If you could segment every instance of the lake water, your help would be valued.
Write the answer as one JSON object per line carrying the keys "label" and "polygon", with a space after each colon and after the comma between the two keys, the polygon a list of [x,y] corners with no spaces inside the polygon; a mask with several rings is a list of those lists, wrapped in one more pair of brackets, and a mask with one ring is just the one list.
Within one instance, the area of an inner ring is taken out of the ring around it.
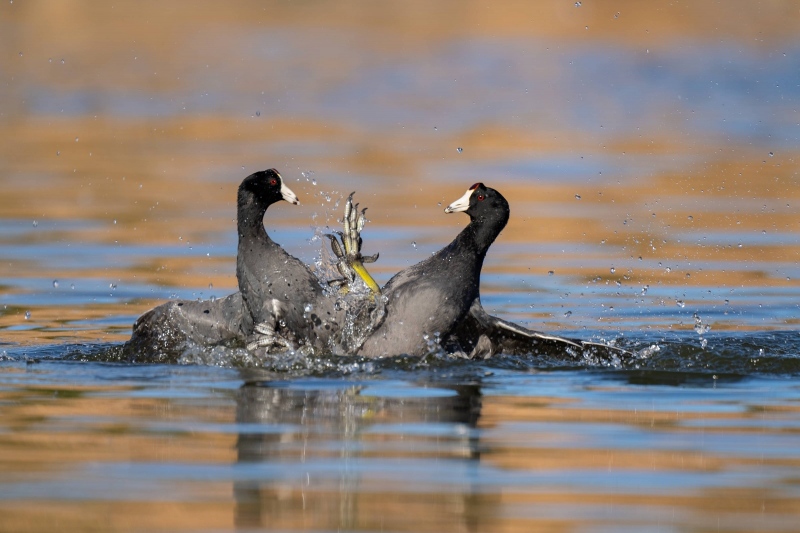
{"label": "lake water", "polygon": [[[797,531],[800,520],[800,13],[794,3],[587,2],[437,2],[186,3],[5,3],[0,6],[0,450],[0,531],[644,531]],[[450,242],[467,221],[462,214],[445,215],[442,209],[478,180],[501,191],[511,204],[511,221],[488,253],[480,287],[486,310],[536,330],[621,345],[641,355],[627,360],[574,362],[505,355],[477,363],[435,354],[422,358],[293,357],[250,366],[225,353],[187,354],[180,365],[131,364],[118,359],[135,317],[170,298],[219,298],[235,290],[235,193],[245,175],[277,167],[302,203],[271,207],[265,221],[273,238],[309,264],[321,255],[320,231],[337,226],[343,199],[352,191],[369,210],[363,251],[382,255],[371,270],[380,283]]]}

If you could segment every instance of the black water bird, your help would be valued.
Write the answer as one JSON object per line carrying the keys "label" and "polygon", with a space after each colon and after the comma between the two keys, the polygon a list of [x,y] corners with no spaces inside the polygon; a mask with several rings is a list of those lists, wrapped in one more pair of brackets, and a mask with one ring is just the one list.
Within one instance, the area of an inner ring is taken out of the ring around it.
{"label": "black water bird", "polygon": [[[287,321],[290,328],[297,325],[297,302],[286,294],[293,282],[296,288],[291,296],[304,296],[303,287],[315,298],[321,291],[318,282],[305,265],[285,251],[267,236],[263,223],[264,214],[270,205],[282,200],[295,204],[299,203],[296,195],[285,185],[278,171],[271,169],[254,173],[243,180],[238,190],[237,223],[239,234],[239,250],[237,256],[237,275],[239,279],[240,291],[218,300],[192,301],[182,300],[167,302],[145,313],[134,322],[132,337],[124,347],[130,358],[137,360],[174,362],[185,348],[193,346],[242,345],[256,337],[261,345],[292,342],[275,330],[274,325],[281,319]],[[283,328],[283,333],[288,334],[292,329]],[[267,332],[270,323],[274,329]]]}
{"label": "black water bird", "polygon": [[361,355],[374,356],[403,354],[422,355],[430,350],[430,345],[448,337],[464,319],[479,294],[480,274],[488,249],[506,225],[510,215],[509,202],[497,191],[477,182],[461,197],[446,208],[444,213],[465,212],[470,218],[470,222],[451,243],[427,259],[400,272],[390,279],[382,290],[386,303],[383,318],[357,352]]}
{"label": "black water bird", "polygon": [[253,173],[240,184],[237,197],[237,226],[238,232],[237,277],[245,311],[242,318],[242,329],[248,337],[248,350],[262,347],[295,348],[303,344],[317,345],[317,328],[331,330],[331,324],[322,322],[330,317],[320,318],[318,308],[327,298],[318,277],[300,260],[288,253],[268,236],[264,226],[264,217],[268,207],[282,199],[294,204],[299,203],[296,196],[284,183],[279,173],[273,169]]}
{"label": "black water bird", "polygon": [[605,344],[565,338],[535,331],[491,315],[483,309],[480,298],[480,274],[488,249],[506,225],[510,215],[509,204],[499,192],[477,182],[461,197],[446,208],[444,213],[465,212],[470,218],[470,222],[453,242],[429,258],[395,275],[382,289],[386,304],[384,317],[358,351],[360,355],[373,356],[407,354],[422,355],[436,349],[460,353],[472,358],[488,358],[496,354],[546,356],[569,360],[590,356],[605,360],[632,356],[630,352]]}

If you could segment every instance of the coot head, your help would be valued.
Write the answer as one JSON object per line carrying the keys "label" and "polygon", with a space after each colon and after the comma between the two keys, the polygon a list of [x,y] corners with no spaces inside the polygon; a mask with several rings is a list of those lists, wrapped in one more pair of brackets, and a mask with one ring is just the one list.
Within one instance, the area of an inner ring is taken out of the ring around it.
{"label": "coot head", "polygon": [[491,243],[505,226],[509,220],[510,212],[509,204],[499,192],[479,182],[472,185],[463,196],[445,208],[445,213],[464,212],[471,218],[470,226],[480,229],[484,242],[480,243],[488,248]]}
{"label": "coot head", "polygon": [[284,200],[292,204],[299,204],[299,201],[294,192],[285,185],[282,176],[274,169],[259,171],[252,174],[243,180],[239,188],[239,198],[241,201],[243,196],[252,198],[257,204],[267,206],[279,201]]}

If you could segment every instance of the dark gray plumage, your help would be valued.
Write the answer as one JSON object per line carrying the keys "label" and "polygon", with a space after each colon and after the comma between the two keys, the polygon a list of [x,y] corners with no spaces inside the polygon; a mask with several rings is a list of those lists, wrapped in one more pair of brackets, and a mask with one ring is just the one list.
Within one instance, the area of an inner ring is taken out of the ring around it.
{"label": "dark gray plumage", "polygon": [[129,360],[137,362],[151,362],[176,363],[186,348],[193,346],[240,345],[244,344],[244,334],[241,329],[243,309],[241,294],[237,292],[221,299],[200,301],[182,300],[171,301],[158,306],[148,311],[138,318],[133,325],[131,338],[123,347],[123,352]]}
{"label": "dark gray plumage", "polygon": [[244,306],[242,329],[248,337],[248,349],[277,347],[285,349],[307,345],[314,349],[325,349],[328,337],[338,328],[333,312],[334,301],[325,295],[319,280],[303,262],[288,253],[268,236],[264,227],[263,218],[269,206],[283,199],[298,204],[296,195],[287,188],[277,170],[271,169],[254,173],[243,180],[238,190],[237,225],[239,238],[237,257],[237,276]]}
{"label": "dark gray plumage", "polygon": [[486,253],[509,219],[510,212],[508,201],[497,191],[477,182],[458,200],[445,209],[445,213],[466,212],[471,221],[450,244],[429,258],[398,273],[386,284],[382,291],[386,299],[385,314],[381,323],[377,326],[358,351],[360,355],[374,356],[404,354],[421,355],[430,350],[428,343],[447,338],[468,313],[473,302],[479,295],[480,274]]}

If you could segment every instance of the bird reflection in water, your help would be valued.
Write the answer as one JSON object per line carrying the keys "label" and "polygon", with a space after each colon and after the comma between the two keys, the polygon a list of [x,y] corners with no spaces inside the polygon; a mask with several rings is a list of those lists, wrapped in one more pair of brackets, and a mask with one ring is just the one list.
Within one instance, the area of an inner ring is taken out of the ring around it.
{"label": "bird reflection in water", "polygon": [[[485,509],[493,497],[476,491],[476,475],[480,455],[477,424],[481,410],[481,390],[479,385],[436,386],[434,396],[373,396],[364,385],[341,383],[341,387],[331,388],[329,383],[245,382],[237,395],[237,423],[243,427],[237,440],[238,466],[242,474],[234,484],[237,528],[310,529],[342,530],[389,527],[402,530],[413,524],[427,523],[432,530],[471,531],[491,514]],[[437,465],[430,471],[416,477],[425,464]],[[442,470],[447,473],[444,479],[429,477]]]}

